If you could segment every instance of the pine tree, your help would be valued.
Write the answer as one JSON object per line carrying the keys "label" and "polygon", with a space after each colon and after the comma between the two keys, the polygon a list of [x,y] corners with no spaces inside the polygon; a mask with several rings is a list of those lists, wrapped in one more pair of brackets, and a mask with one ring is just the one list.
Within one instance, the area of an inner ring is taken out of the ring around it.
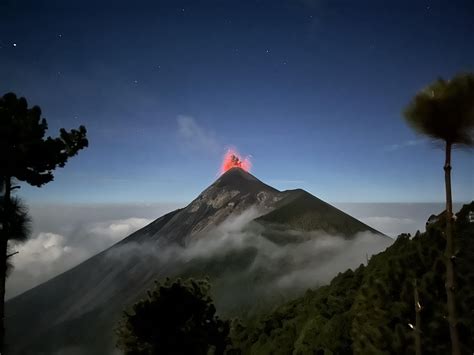
{"label": "pine tree", "polygon": [[0,100],[0,180],[1,204],[0,265],[0,353],[4,353],[4,337],[5,333],[4,320],[5,315],[4,310],[5,283],[9,262],[8,240],[17,240],[26,238],[26,223],[19,223],[21,218],[26,219],[26,215],[19,210],[18,200],[12,197],[12,191],[20,187],[13,184],[15,180],[39,187],[53,180],[53,171],[58,167],[64,167],[68,159],[78,153],[78,151],[88,146],[85,127],[81,126],[76,130],[67,131],[61,128],[59,138],[45,137],[48,126],[46,119],[42,118],[41,109],[37,106],[29,108],[25,98],[18,98],[14,93],[6,93]]}

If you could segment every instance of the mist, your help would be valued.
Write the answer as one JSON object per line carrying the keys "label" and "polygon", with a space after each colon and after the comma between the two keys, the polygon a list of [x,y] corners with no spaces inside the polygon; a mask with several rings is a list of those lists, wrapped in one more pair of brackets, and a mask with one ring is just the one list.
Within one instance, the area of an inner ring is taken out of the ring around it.
{"label": "mist", "polygon": [[[153,204],[129,203],[120,204],[31,204],[30,213],[33,219],[33,232],[31,238],[25,243],[14,246],[19,253],[13,257],[14,268],[7,281],[7,300],[73,267],[114,244],[161,215],[184,205],[184,203],[159,203]],[[441,203],[413,203],[409,204],[379,203],[336,203],[335,206],[391,237],[395,237],[401,233],[413,233],[417,230],[423,230],[427,218],[433,213],[440,213],[445,206]],[[246,226],[245,234],[238,229],[247,223],[243,216],[227,223],[212,233],[217,234],[219,241],[210,242],[206,236],[196,236],[191,244],[196,246],[181,256],[193,256],[200,244],[207,244],[208,253],[215,247],[208,244],[225,242],[236,243],[240,240],[248,244],[251,235],[256,235],[257,240],[261,239],[261,233],[256,225],[254,230]],[[273,238],[294,234],[296,238],[309,238],[310,234],[286,230],[282,232],[277,230],[273,232]],[[312,232],[320,235],[320,244],[324,238],[328,238],[336,244],[337,236],[324,236],[324,233]],[[364,243],[364,236],[358,236],[362,244]],[[456,212],[462,204],[454,205]],[[294,252],[293,246],[289,245],[288,249]],[[354,248],[349,241],[347,248]],[[298,277],[305,275],[301,270]],[[362,254],[362,262],[367,258]],[[221,256],[225,248],[219,251]],[[232,223],[237,227],[232,229]],[[178,253],[179,248],[174,251]]]}
{"label": "mist", "polygon": [[262,309],[267,304],[272,304],[300,294],[309,288],[313,288],[326,284],[339,273],[366,263],[370,256],[384,250],[392,243],[393,239],[368,232],[359,233],[349,238],[317,231],[305,232],[288,229],[283,229],[279,226],[264,226],[252,221],[261,214],[253,207],[239,216],[230,217],[217,227],[209,231],[193,235],[187,239],[185,246],[173,245],[161,249],[153,243],[126,243],[109,251],[106,256],[112,261],[125,263],[128,257],[143,260],[149,265],[155,265],[161,277],[210,277],[214,298],[219,311],[227,315],[242,314],[242,309],[249,311]]}
{"label": "mist", "polygon": [[130,234],[146,225],[158,216],[182,206],[175,203],[162,203],[158,204],[32,204],[29,209],[32,220],[32,236],[24,243],[11,243],[12,250],[19,251],[13,258],[13,269],[7,280],[6,297],[8,299],[42,283],[73,267],[118,242]]}

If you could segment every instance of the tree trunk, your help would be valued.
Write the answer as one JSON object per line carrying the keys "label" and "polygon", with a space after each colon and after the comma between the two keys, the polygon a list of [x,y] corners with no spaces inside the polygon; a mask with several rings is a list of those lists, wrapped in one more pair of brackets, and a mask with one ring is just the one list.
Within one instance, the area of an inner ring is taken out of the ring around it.
{"label": "tree trunk", "polygon": [[455,295],[456,288],[455,271],[455,255],[453,229],[452,195],[451,190],[451,154],[452,146],[448,141],[446,144],[446,156],[444,169],[445,173],[446,205],[446,248],[445,252],[446,268],[446,281],[445,285],[447,296],[448,319],[450,332],[452,354],[457,355],[461,354],[459,337],[457,327],[456,302]]}
{"label": "tree trunk", "polygon": [[421,312],[422,308],[419,301],[419,296],[416,279],[415,278],[414,287],[414,292],[415,314],[416,319],[415,326],[415,347],[416,355],[422,355],[421,338]]}
{"label": "tree trunk", "polygon": [[5,315],[5,288],[7,265],[7,251],[9,228],[8,216],[10,213],[11,185],[11,180],[8,176],[4,181],[3,212],[4,219],[2,220],[3,225],[2,232],[0,236],[0,309],[0,354],[5,354],[5,327],[4,323]]}

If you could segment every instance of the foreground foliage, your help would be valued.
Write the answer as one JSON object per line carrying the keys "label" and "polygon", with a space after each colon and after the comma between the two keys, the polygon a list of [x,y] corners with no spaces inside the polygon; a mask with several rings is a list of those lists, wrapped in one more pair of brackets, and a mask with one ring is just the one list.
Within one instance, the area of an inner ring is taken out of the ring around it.
{"label": "foreground foliage", "polygon": [[[444,232],[445,221],[441,218],[424,233],[418,233],[413,237],[404,233],[385,251],[371,258],[367,266],[362,265],[354,271],[350,270],[340,274],[327,286],[307,291],[305,295],[278,308],[270,314],[261,316],[246,323],[234,322],[232,329],[235,352],[246,354],[393,354],[414,353],[414,332],[410,325],[415,323],[414,295],[414,283],[416,279],[421,303],[421,343],[424,354],[449,354],[451,349],[446,305],[444,248],[445,242]],[[459,251],[456,261],[459,277],[456,303],[459,309],[459,334],[463,353],[473,353],[474,346],[474,223],[469,223],[468,213],[474,210],[474,202],[464,206],[457,216],[455,228]]]}
{"label": "foreground foliage", "polygon": [[216,354],[223,354],[225,349],[229,342],[229,322],[221,320],[215,316],[216,310],[209,295],[210,287],[208,281],[190,279],[184,281],[178,280],[172,283],[169,279],[162,283],[156,282],[155,290],[148,292],[148,298],[135,304],[131,313],[124,311],[122,321],[118,329],[118,347],[127,354],[194,354],[198,355],[211,353]]}

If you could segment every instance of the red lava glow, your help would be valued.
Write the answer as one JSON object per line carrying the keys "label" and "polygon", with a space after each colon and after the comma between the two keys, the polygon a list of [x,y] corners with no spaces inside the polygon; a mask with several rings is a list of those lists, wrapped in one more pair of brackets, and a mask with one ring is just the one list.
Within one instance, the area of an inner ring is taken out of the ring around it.
{"label": "red lava glow", "polygon": [[250,157],[243,157],[234,149],[229,149],[225,154],[222,163],[220,171],[221,175],[232,168],[237,167],[241,168],[247,172],[250,172],[251,166]]}

